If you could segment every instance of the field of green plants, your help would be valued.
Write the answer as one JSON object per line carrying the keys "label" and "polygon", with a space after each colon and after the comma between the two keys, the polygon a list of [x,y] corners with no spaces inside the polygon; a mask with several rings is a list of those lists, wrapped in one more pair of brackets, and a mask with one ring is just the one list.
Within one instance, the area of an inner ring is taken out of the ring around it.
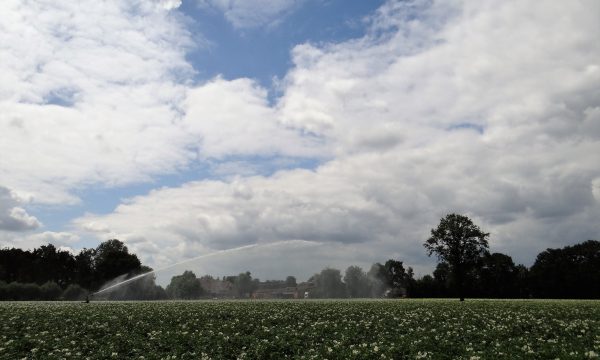
{"label": "field of green plants", "polygon": [[453,300],[404,300],[382,301],[220,301],[164,302],[20,303],[0,303],[0,359],[104,359],[108,358],[157,359],[481,359],[582,359],[599,357],[600,351],[600,301],[498,301],[468,300],[463,303]]}

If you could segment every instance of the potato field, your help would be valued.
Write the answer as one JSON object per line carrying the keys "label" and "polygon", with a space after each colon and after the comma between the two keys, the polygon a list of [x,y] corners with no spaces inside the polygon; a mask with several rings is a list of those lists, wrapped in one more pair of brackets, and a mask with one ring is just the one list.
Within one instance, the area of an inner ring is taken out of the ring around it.
{"label": "potato field", "polygon": [[90,303],[46,302],[0,303],[0,359],[330,359],[577,359],[598,358],[600,353],[600,301],[520,301],[468,300],[462,303],[456,300],[402,300],[258,301],[124,302],[94,302]]}

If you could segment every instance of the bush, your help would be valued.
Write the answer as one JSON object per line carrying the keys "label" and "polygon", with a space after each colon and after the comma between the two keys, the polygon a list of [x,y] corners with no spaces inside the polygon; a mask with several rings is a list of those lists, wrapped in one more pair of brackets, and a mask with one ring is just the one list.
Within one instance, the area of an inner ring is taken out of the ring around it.
{"label": "bush", "polygon": [[0,301],[4,300],[8,300],[7,295],[8,297],[7,286],[8,285],[5,281],[1,281],[0,279]]}
{"label": "bush", "polygon": [[54,282],[49,281],[45,283],[40,287],[41,298],[44,300],[58,300],[62,292],[62,290],[59,285]]}
{"label": "bush", "polygon": [[65,300],[69,300],[73,301],[78,300],[83,300],[88,295],[88,291],[76,284],[71,284],[66,288],[62,294],[62,298]]}
{"label": "bush", "polygon": [[7,300],[15,300],[19,301],[23,300],[41,300],[41,292],[40,288],[37,284],[29,283],[25,284],[17,282],[13,282],[6,285]]}

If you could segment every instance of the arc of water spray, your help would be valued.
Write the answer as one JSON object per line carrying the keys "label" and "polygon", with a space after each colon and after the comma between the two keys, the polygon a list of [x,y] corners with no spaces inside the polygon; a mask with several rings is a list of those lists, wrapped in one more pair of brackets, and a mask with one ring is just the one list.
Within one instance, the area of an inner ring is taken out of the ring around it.
{"label": "arc of water spray", "polygon": [[193,258],[188,259],[153,270],[133,277],[117,283],[102,289],[98,291],[93,293],[92,296],[102,293],[107,291],[152,274],[174,267],[190,262],[195,261],[199,259],[206,258],[222,254],[224,253],[235,252],[253,248],[261,247],[265,247],[284,244],[292,242],[296,243],[300,243],[316,245],[320,245],[320,243],[312,241],[304,240],[287,240],[264,244],[252,244],[224,250],[219,250],[208,254],[204,254]]}

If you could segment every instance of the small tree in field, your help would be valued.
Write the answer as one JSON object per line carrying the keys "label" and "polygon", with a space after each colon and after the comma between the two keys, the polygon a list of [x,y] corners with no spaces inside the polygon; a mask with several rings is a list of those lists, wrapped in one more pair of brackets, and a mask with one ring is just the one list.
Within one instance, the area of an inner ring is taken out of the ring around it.
{"label": "small tree in field", "polygon": [[474,266],[479,258],[485,254],[487,254],[489,233],[485,233],[466,216],[455,214],[449,214],[442,218],[437,228],[431,230],[431,236],[424,244],[429,256],[435,253],[440,261],[448,263],[450,267],[451,273],[454,278],[460,300],[464,302],[464,284],[466,275],[470,269]]}

